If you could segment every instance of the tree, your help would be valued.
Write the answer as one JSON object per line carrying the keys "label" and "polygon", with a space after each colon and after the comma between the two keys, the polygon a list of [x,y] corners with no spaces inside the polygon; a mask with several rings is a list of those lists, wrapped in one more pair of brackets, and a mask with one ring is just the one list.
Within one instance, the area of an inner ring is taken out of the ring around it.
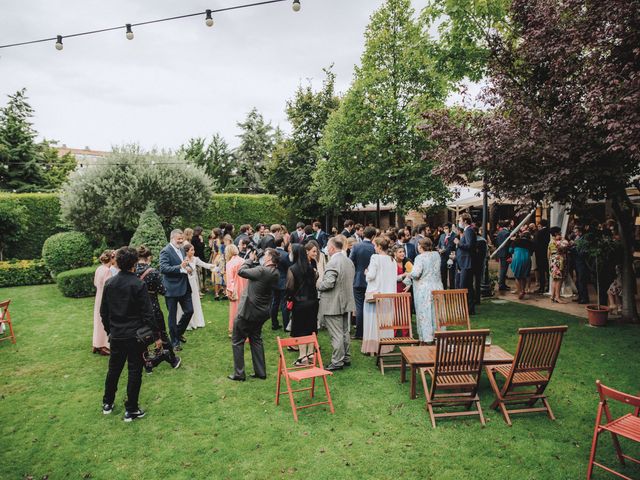
{"label": "tree", "polygon": [[339,106],[339,99],[335,93],[335,75],[330,68],[324,70],[326,76],[320,91],[314,92],[311,83],[305,87],[299,86],[292,99],[287,102],[286,113],[292,128],[291,137],[276,142],[271,161],[267,166],[269,190],[279,196],[283,203],[290,205],[292,214],[299,218],[312,218],[318,215],[320,208],[317,198],[312,191],[312,175],[316,168],[318,159],[318,147],[329,116]]}
{"label": "tree", "polygon": [[21,237],[26,229],[27,216],[26,215],[26,209],[22,206],[11,205],[5,202],[0,202],[0,261],[4,260],[4,250],[10,245],[17,242]]}
{"label": "tree", "polygon": [[270,123],[265,123],[263,116],[254,107],[247,115],[245,120],[236,124],[242,131],[238,138],[240,138],[240,144],[234,152],[234,166],[231,170],[232,177],[229,183],[229,191],[244,193],[266,193],[265,183],[266,165],[273,148],[273,128]]}
{"label": "tree", "polygon": [[180,157],[157,151],[145,152],[135,145],[115,147],[102,164],[77,171],[72,174],[61,195],[61,212],[63,220],[77,229],[90,235],[96,239],[106,236],[109,244],[127,243],[138,225],[140,213],[145,210],[149,201],[154,201],[157,213],[164,228],[168,228],[175,218],[185,216],[196,216],[204,212],[212,193],[212,182],[202,169],[188,163]]}
{"label": "tree", "polygon": [[39,159],[42,166],[42,172],[43,186],[42,190],[59,190],[69,177],[70,173],[74,171],[77,165],[76,159],[72,154],[68,152],[61,156],[56,147],[57,141],[50,141],[45,139],[39,146],[41,150]]}
{"label": "tree", "polygon": [[421,152],[429,147],[424,136],[416,128],[420,112],[434,105],[442,105],[446,97],[448,85],[447,79],[435,71],[435,66],[429,55],[430,38],[423,31],[424,24],[413,18],[414,13],[409,0],[388,0],[373,15],[365,33],[365,50],[361,59],[361,66],[356,68],[354,82],[337,111],[331,115],[320,145],[321,157],[315,177],[315,191],[324,207],[338,210],[355,203],[382,202],[394,202],[400,211],[420,207],[427,198],[442,202],[447,192],[441,181],[431,173],[432,163],[420,159]]}
{"label": "tree", "polygon": [[155,211],[155,202],[149,202],[145,210],[141,213],[138,226],[130,242],[130,246],[136,248],[143,245],[150,249],[153,256],[152,265],[158,268],[160,252],[167,242],[167,238],[163,227],[158,216]]}
{"label": "tree", "polygon": [[492,191],[512,197],[540,201],[544,199],[583,206],[589,200],[610,200],[618,223],[623,245],[623,318],[630,322],[638,319],[635,304],[635,278],[633,270],[633,227],[632,206],[625,189],[640,175],[640,53],[639,4],[632,0],[600,3],[575,0],[549,2],[545,0],[515,0],[509,14],[519,41],[515,42],[495,32],[491,38],[490,86],[484,95],[493,108],[489,113],[440,111],[427,113],[425,128],[439,147],[433,152],[427,152],[425,157],[438,163],[437,171],[450,180],[461,180],[470,172],[481,170]]}
{"label": "tree", "polygon": [[228,192],[230,181],[232,177],[233,161],[233,155],[225,139],[219,133],[215,133],[208,145],[205,138],[191,138],[186,145],[181,146],[180,151],[187,161],[202,168],[213,181],[215,190],[221,193]]}

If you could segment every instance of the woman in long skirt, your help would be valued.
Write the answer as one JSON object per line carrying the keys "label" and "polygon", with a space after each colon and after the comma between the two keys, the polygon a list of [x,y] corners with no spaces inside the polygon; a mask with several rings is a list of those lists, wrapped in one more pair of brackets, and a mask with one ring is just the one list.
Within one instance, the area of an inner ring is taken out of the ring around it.
{"label": "woman in long skirt", "polygon": [[98,353],[104,356],[110,355],[108,336],[107,335],[103,325],[100,313],[100,309],[105,281],[112,276],[110,268],[112,260],[115,256],[114,250],[106,250],[100,257],[101,264],[96,271],[94,277],[94,285],[96,288],[96,293],[94,305],[93,344],[93,353]]}

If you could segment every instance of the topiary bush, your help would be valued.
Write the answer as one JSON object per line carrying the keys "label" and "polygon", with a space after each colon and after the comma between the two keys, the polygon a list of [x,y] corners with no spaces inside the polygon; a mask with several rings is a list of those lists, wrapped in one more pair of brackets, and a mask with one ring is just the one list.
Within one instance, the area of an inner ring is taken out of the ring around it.
{"label": "topiary bush", "polygon": [[130,242],[130,247],[137,248],[142,245],[150,249],[153,255],[152,265],[157,268],[159,264],[159,255],[161,250],[167,243],[167,239],[163,227],[159,218],[155,211],[155,203],[149,202],[146,209],[140,216],[139,224]]}
{"label": "topiary bush", "polygon": [[97,266],[90,266],[82,268],[65,271],[58,274],[56,280],[58,287],[64,296],[74,298],[90,297],[95,295],[96,291],[94,284],[94,277]]}
{"label": "topiary bush", "polygon": [[42,260],[19,260],[21,261],[4,262],[0,262],[0,288],[20,286],[35,285],[53,283],[49,270]]}
{"label": "topiary bush", "polygon": [[50,237],[45,241],[42,250],[42,257],[54,278],[60,273],[69,270],[92,265],[93,261],[93,249],[89,240],[83,233],[77,232],[61,232]]}

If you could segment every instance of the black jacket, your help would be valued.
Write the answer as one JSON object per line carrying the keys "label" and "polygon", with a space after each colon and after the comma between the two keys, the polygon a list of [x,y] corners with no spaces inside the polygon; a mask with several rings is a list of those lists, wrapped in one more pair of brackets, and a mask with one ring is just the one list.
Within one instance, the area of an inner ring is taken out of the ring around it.
{"label": "black jacket", "polygon": [[114,277],[108,279],[105,284],[100,310],[102,320],[106,333],[113,339],[128,339],[135,338],[137,329],[146,324],[153,328],[155,323],[154,316],[146,285],[133,273],[121,271]]}

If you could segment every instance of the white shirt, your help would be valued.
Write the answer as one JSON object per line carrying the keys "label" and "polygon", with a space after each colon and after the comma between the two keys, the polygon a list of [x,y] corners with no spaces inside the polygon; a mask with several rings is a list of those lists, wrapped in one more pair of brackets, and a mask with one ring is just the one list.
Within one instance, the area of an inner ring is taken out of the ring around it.
{"label": "white shirt", "polygon": [[[170,243],[176,253],[182,262],[184,260],[184,256],[181,249],[177,248],[173,243]],[[185,268],[182,268],[181,266],[180,271],[182,273],[188,274],[188,273]]]}

